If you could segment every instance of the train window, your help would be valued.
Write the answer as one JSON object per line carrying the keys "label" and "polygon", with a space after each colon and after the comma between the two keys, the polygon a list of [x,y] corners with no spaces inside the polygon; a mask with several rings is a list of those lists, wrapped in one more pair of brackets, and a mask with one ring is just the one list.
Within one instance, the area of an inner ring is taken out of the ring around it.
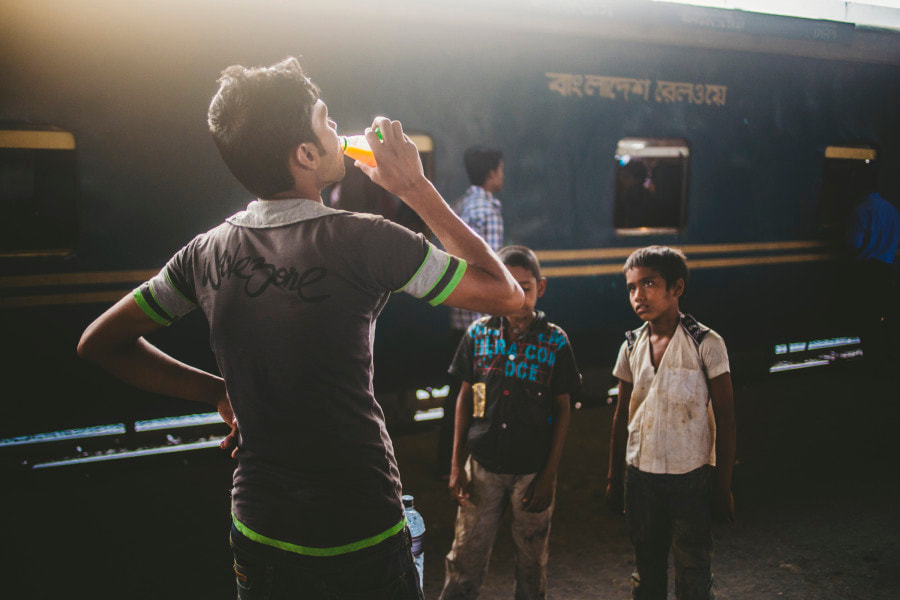
{"label": "train window", "polygon": [[[431,235],[427,227],[418,215],[398,198],[374,183],[358,169],[353,166],[353,160],[345,157],[346,173],[345,178],[328,192],[331,207],[339,209],[376,214],[383,216],[414,231]],[[425,175],[429,180],[433,180],[435,166],[434,162],[433,141],[431,136],[423,134],[409,134],[418,149],[422,160]]]}
{"label": "train window", "polygon": [[0,130],[0,208],[4,216],[0,226],[0,256],[61,256],[71,253],[76,243],[78,181],[74,136],[69,132],[51,131]]}
{"label": "train window", "polygon": [[616,163],[614,225],[619,235],[643,235],[663,233],[676,233],[683,227],[686,211],[688,174],[690,150],[685,139],[624,138],[618,142],[615,159]]}
{"label": "train window", "polygon": [[825,229],[843,229],[847,216],[856,199],[876,188],[877,151],[873,148],[862,146],[829,146],[825,149],[821,205],[821,223]]}

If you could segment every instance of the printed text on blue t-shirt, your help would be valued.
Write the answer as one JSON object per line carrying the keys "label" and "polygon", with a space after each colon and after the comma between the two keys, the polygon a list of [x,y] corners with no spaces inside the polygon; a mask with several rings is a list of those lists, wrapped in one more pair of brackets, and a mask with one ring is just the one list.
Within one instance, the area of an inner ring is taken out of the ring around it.
{"label": "printed text on blue t-shirt", "polygon": [[476,323],[469,329],[469,334],[474,340],[474,355],[476,372],[486,377],[488,373],[502,370],[503,375],[543,385],[548,385],[556,358],[556,351],[566,345],[566,338],[561,332],[555,331],[548,335],[542,333],[537,335],[537,343],[518,344],[514,342],[507,342],[501,335],[501,330],[485,327],[484,323]]}

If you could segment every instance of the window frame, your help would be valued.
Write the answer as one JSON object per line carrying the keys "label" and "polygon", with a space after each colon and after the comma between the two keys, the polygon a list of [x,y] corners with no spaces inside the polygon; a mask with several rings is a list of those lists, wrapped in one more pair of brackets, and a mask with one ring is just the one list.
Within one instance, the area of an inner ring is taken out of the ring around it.
{"label": "window frame", "polygon": [[[660,137],[644,137],[630,136],[619,139],[616,146],[613,197],[613,226],[617,236],[630,237],[657,235],[672,235],[680,233],[686,226],[688,202],[688,187],[692,152],[688,139],[677,137],[666,138]],[[653,159],[681,158],[682,162],[682,173],[677,213],[677,223],[673,226],[658,226],[654,225],[621,227],[617,224],[623,220],[619,213],[622,208],[619,198],[619,170],[624,166],[621,161],[624,157],[630,158]]]}

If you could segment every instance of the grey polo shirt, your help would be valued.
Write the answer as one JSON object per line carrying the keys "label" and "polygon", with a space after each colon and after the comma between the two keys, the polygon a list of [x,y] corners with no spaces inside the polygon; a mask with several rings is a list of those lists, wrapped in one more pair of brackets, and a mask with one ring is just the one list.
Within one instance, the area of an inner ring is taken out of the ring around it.
{"label": "grey polo shirt", "polygon": [[152,319],[167,324],[199,306],[210,323],[210,343],[240,426],[241,439],[233,491],[233,515],[236,526],[251,539],[294,552],[316,555],[339,554],[375,544],[400,529],[404,522],[399,474],[381,408],[374,400],[372,352],[376,319],[393,291],[402,291],[438,305],[454,290],[466,268],[465,262],[441,251],[421,236],[377,216],[333,210],[311,200],[256,201],[214,229],[195,238],[171,259],[160,273],[135,291],[135,300]]}

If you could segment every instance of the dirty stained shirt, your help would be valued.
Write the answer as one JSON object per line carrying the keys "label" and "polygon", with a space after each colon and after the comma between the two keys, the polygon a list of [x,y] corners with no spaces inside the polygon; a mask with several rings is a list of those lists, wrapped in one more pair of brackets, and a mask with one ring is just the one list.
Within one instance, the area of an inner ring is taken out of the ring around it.
{"label": "dirty stained shirt", "polygon": [[644,472],[660,474],[683,474],[708,464],[715,466],[715,424],[707,381],[730,371],[726,347],[723,339],[713,330],[708,331],[699,346],[680,324],[671,339],[657,369],[652,364],[649,325],[645,324],[637,332],[637,338],[631,349],[625,341],[620,349],[613,375],[619,379],[634,384],[629,409],[626,463]]}

